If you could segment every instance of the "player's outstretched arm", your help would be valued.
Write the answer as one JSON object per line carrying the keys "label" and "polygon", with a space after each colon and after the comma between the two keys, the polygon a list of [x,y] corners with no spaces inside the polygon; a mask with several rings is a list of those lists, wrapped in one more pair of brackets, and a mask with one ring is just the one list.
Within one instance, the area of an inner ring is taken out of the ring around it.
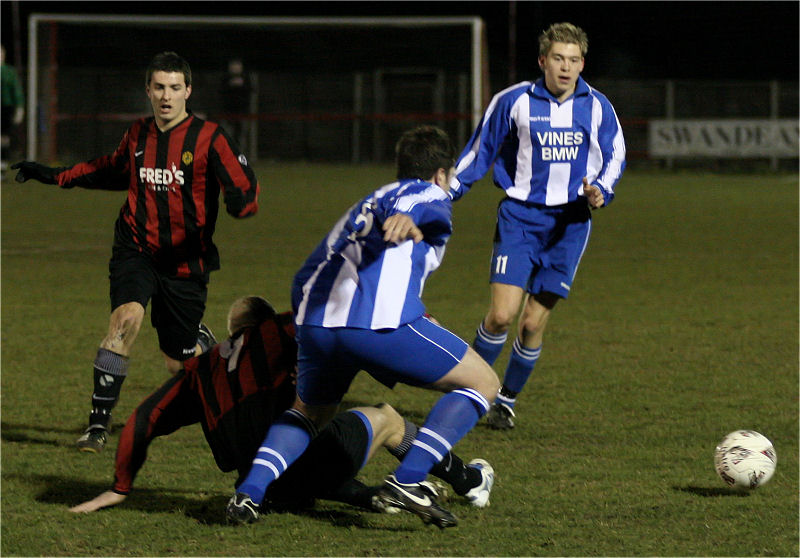
{"label": "player's outstretched arm", "polygon": [[15,178],[16,182],[24,182],[30,179],[33,179],[46,184],[57,184],[55,177],[61,169],[45,166],[33,161],[22,161],[12,165],[10,169],[19,169]]}
{"label": "player's outstretched arm", "polygon": [[89,513],[105,507],[110,507],[118,504],[125,500],[126,496],[112,491],[106,491],[95,498],[82,503],[69,509],[72,513]]}

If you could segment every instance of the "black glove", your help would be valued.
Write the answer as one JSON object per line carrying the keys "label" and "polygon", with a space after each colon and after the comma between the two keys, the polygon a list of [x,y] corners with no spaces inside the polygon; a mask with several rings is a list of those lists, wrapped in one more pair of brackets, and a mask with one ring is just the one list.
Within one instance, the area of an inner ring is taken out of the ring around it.
{"label": "black glove", "polygon": [[32,161],[22,161],[12,165],[10,169],[20,169],[15,178],[16,181],[21,183],[30,179],[34,179],[46,184],[56,184],[55,176],[63,169],[58,168],[48,167]]}

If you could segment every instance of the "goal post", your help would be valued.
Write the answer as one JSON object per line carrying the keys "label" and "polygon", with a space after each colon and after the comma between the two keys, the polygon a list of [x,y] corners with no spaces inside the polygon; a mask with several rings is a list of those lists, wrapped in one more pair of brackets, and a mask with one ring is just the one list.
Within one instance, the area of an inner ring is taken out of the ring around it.
{"label": "goal post", "polygon": [[249,127],[245,148],[252,157],[361,161],[385,160],[387,149],[382,138],[394,135],[399,128],[425,123],[441,123],[457,143],[464,143],[480,118],[489,93],[486,27],[480,17],[256,17],[77,15],[31,14],[29,24],[27,156],[31,159],[56,160],[97,156],[111,150],[131,120],[150,113],[144,94],[144,68],[156,51],[176,50],[192,65],[194,85],[189,108],[216,121],[223,110],[219,88],[228,59],[241,57],[253,85],[252,103],[246,114],[227,114],[229,118],[243,120]]}

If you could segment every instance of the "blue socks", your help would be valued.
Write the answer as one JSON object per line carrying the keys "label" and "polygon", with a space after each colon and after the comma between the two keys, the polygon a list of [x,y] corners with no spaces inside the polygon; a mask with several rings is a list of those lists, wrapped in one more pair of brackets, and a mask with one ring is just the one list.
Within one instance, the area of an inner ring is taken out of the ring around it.
{"label": "blue socks", "polygon": [[255,503],[260,504],[263,500],[268,486],[286,470],[305,450],[317,432],[316,428],[312,422],[300,412],[294,409],[288,409],[273,423],[255,457],[249,473],[241,485],[237,488],[237,492],[243,492],[250,496]]}
{"label": "blue socks", "polygon": [[507,332],[500,334],[492,334],[485,329],[483,322],[481,322],[476,331],[476,336],[471,347],[491,366],[492,366],[500,354],[507,339]]}
{"label": "blue socks", "polygon": [[479,393],[472,389],[464,388],[452,391],[442,396],[434,406],[420,429],[412,446],[395,472],[395,477],[399,483],[410,484],[423,481],[432,467],[440,462],[452,448],[477,422],[489,409],[488,401]]}
{"label": "blue socks", "polygon": [[497,398],[498,402],[503,403],[513,408],[516,401],[516,396],[522,389],[530,376],[541,353],[541,346],[534,349],[528,349],[523,346],[519,338],[516,338],[514,342],[503,380],[503,386]]}
{"label": "blue socks", "polygon": [[[497,397],[496,402],[504,404],[513,409],[516,402],[516,396],[522,390],[533,370],[541,352],[541,346],[534,349],[529,349],[523,346],[518,336],[514,342],[505,373],[502,387]],[[475,338],[472,345],[473,348],[491,367],[499,356],[507,339],[507,333],[499,334],[493,334],[487,331],[482,320],[477,329]]]}

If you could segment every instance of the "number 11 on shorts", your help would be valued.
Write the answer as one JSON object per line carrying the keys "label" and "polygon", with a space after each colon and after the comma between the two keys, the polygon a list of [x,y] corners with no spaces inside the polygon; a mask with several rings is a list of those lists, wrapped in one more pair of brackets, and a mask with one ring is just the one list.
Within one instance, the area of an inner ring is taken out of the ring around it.
{"label": "number 11 on shorts", "polygon": [[498,255],[496,258],[495,274],[506,274],[506,269],[508,257],[507,255]]}

